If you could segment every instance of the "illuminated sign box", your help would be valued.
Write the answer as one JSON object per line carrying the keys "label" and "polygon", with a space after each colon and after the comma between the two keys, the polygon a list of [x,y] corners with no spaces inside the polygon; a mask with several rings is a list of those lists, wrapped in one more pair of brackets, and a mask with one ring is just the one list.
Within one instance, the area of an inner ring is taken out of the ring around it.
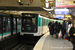
{"label": "illuminated sign box", "polygon": [[75,8],[75,0],[56,0],[56,8]]}
{"label": "illuminated sign box", "polygon": [[69,9],[55,9],[55,14],[65,14],[65,15],[69,14]]}
{"label": "illuminated sign box", "polygon": [[71,18],[71,15],[65,15],[66,18]]}
{"label": "illuminated sign box", "polygon": [[61,19],[65,18],[64,17],[64,15],[56,15],[56,18]]}

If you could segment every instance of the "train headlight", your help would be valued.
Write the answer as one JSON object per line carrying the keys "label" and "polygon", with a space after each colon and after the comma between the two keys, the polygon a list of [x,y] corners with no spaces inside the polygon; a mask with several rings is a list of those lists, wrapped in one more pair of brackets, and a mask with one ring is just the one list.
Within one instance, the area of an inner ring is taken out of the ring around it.
{"label": "train headlight", "polygon": [[36,29],[35,30],[36,32]]}
{"label": "train headlight", "polygon": [[24,28],[21,29],[24,30]]}

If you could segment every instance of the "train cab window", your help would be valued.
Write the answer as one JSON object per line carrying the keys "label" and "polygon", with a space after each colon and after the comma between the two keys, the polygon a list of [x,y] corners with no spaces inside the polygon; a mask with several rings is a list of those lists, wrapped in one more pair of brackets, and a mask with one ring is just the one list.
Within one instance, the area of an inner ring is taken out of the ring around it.
{"label": "train cab window", "polygon": [[22,19],[22,32],[37,32],[37,19],[38,21],[37,17],[39,16],[35,15],[32,15],[28,16],[23,16]]}
{"label": "train cab window", "polygon": [[35,26],[36,22],[36,18],[32,18],[32,22]]}
{"label": "train cab window", "polygon": [[17,32],[20,32],[21,30],[21,19],[17,18]]}
{"label": "train cab window", "polygon": [[6,19],[7,18],[3,17],[3,33],[7,32],[6,31]]}
{"label": "train cab window", "polygon": [[13,18],[13,34],[17,33],[16,32],[16,18]]}

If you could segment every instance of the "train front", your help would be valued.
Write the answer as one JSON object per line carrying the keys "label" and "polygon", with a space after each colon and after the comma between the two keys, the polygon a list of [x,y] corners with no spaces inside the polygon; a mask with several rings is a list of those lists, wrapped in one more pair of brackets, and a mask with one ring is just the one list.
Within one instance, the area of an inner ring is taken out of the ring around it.
{"label": "train front", "polygon": [[21,35],[28,34],[32,34],[33,36],[39,32],[37,32],[38,30],[38,25],[37,27],[38,23],[37,20],[38,22],[38,14],[25,13],[22,13],[22,15],[21,20],[22,18],[21,23]]}

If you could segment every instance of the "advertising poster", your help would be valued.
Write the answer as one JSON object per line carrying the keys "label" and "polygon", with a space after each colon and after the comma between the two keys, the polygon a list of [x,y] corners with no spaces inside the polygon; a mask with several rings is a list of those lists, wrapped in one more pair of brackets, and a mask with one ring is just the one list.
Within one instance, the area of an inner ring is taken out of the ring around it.
{"label": "advertising poster", "polygon": [[75,8],[75,0],[56,0],[56,8]]}

